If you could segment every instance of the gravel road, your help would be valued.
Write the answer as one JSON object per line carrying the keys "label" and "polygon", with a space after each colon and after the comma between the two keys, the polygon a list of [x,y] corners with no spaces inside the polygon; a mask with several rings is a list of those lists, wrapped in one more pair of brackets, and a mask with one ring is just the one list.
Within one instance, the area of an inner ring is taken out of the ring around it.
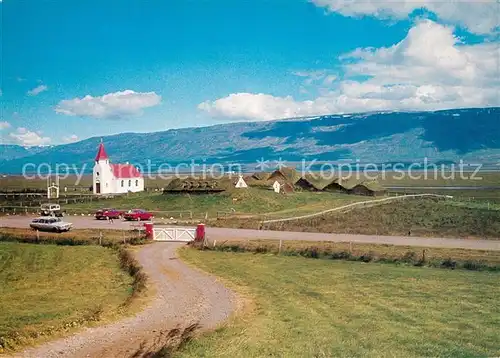
{"label": "gravel road", "polygon": [[[316,241],[345,242],[385,244],[403,246],[474,249],[481,250],[500,250],[500,240],[457,239],[451,238],[428,238],[416,237],[343,234],[314,233],[260,230],[221,228],[214,228],[208,227],[206,230],[208,240],[212,240],[251,239],[293,240]],[[118,220],[113,223],[96,220],[92,217],[82,217],[74,216],[64,219],[73,223],[74,228],[78,229],[91,228],[114,229],[130,229],[132,223]],[[0,226],[11,227],[29,227],[29,223],[32,218],[27,216],[8,216],[0,219]]]}
{"label": "gravel road", "polygon": [[175,250],[183,244],[177,243],[155,243],[142,247],[135,255],[143,267],[155,289],[155,297],[150,305],[136,316],[124,319],[118,322],[95,328],[88,328],[72,336],[56,340],[22,352],[14,357],[33,358],[71,357],[76,358],[89,357],[110,358],[129,357],[140,348],[141,343],[145,341],[151,342],[160,337],[162,332],[179,326],[184,327],[194,323],[199,323],[203,329],[210,329],[227,319],[235,307],[235,295],[221,284],[214,278],[189,267],[176,257]]}

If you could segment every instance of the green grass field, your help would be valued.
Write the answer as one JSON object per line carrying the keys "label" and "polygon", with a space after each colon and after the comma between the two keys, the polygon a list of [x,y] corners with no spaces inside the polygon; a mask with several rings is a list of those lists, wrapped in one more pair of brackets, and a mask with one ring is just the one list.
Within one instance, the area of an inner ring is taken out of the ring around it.
{"label": "green grass field", "polygon": [[217,276],[240,293],[246,303],[240,314],[223,327],[189,343],[177,356],[182,357],[308,357],[361,356],[382,357],[491,357],[500,355],[500,292],[498,272],[473,272],[399,266],[383,264],[320,260],[239,253],[206,252],[186,249],[180,252],[183,259]]}
{"label": "green grass field", "polygon": [[40,245],[0,242],[0,354],[3,349],[11,350],[83,325],[89,322],[113,317],[131,294],[132,286],[132,278],[125,272],[121,270],[116,251],[98,246],[68,246]]}
{"label": "green grass field", "polygon": [[[403,201],[365,208],[359,208],[343,213],[331,213],[310,218],[278,223],[265,224],[262,228],[274,230],[338,233],[393,235],[404,236],[411,232],[411,236],[421,236],[475,238],[500,238],[500,209],[492,204],[489,209],[483,204],[449,200],[419,199],[412,199]],[[219,220],[213,225],[222,226],[253,228],[257,228],[260,224],[254,220]]]}
{"label": "green grass field", "polygon": [[139,193],[122,196],[99,202],[92,202],[64,205],[64,209],[75,210],[94,210],[104,206],[122,209],[141,208],[156,211],[171,212],[174,217],[179,211],[191,211],[195,217],[204,217],[207,213],[210,218],[215,218],[218,212],[221,216],[237,214],[252,215],[265,215],[269,213],[273,215],[293,216],[295,214],[314,212],[343,205],[362,200],[369,200],[369,198],[335,193],[296,192],[288,195],[277,194],[269,190],[254,188],[240,190],[234,189],[227,193],[200,195],[176,194],[164,195],[160,193]]}

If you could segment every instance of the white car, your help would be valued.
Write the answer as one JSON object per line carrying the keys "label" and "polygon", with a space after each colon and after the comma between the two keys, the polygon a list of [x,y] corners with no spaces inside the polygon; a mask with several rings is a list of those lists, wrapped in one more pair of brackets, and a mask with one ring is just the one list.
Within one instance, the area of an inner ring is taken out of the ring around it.
{"label": "white car", "polygon": [[60,218],[54,217],[40,217],[32,220],[29,226],[33,229],[41,231],[62,232],[66,232],[70,230],[72,226],[72,223],[64,222]]}
{"label": "white car", "polygon": [[46,216],[53,216],[60,217],[64,216],[64,214],[61,210],[61,208],[59,204],[54,204],[49,203],[45,204],[42,204],[40,209],[41,211],[41,215]]}

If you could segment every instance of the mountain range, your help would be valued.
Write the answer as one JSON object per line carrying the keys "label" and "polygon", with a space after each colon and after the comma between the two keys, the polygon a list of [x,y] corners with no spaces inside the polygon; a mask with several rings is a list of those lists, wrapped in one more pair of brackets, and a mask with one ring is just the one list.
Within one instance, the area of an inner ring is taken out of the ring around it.
{"label": "mountain range", "polygon": [[427,157],[429,162],[454,163],[463,160],[467,163],[497,165],[500,161],[500,107],[459,109],[430,112],[391,112],[336,115],[254,122],[238,122],[198,128],[186,128],[150,133],[124,133],[100,138],[96,137],[69,144],[46,147],[25,147],[14,145],[0,145],[0,172],[6,174],[20,174],[26,162],[35,166],[46,163],[53,167],[59,163],[91,170],[98,145],[102,139],[113,163],[128,162],[139,165],[154,171],[164,162],[173,165],[195,161],[199,163],[238,163],[253,166],[260,160],[295,162],[316,160],[320,162],[337,162],[342,161],[368,163],[421,162]]}

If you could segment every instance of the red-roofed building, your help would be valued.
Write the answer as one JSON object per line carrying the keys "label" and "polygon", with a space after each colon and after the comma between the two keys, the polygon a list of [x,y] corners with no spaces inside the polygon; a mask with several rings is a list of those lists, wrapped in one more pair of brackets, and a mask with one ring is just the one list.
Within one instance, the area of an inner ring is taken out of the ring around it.
{"label": "red-roofed building", "polygon": [[93,171],[93,191],[95,195],[106,194],[118,194],[130,192],[137,192],[144,191],[144,179],[138,168],[128,163],[124,164],[111,164],[108,155],[105,150],[103,143],[100,143],[97,154],[95,158],[95,163]]}

